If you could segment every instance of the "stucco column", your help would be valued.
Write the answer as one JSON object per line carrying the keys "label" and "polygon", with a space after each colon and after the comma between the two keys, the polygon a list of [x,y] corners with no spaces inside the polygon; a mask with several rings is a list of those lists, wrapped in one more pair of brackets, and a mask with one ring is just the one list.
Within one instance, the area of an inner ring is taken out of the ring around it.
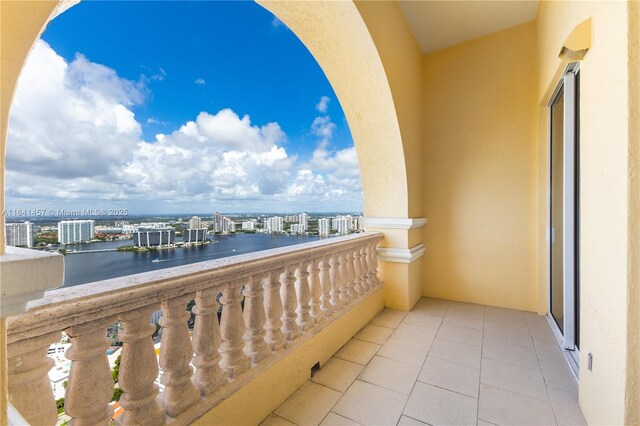
{"label": "stucco column", "polygon": [[0,255],[0,363],[0,387],[0,425],[4,426],[9,422],[19,424],[21,420],[17,417],[15,409],[9,410],[7,398],[8,392],[7,334],[6,325],[6,317],[19,314],[25,311],[29,301],[43,297],[45,290],[58,287],[63,284],[63,255],[53,254],[21,248],[7,247],[5,253]]}
{"label": "stucco column", "polygon": [[377,252],[380,270],[379,275],[384,284],[385,305],[387,308],[409,311],[422,295],[422,259],[425,249],[422,239],[422,229],[427,221],[423,218],[383,218],[365,217],[365,227],[367,231],[378,231],[384,233],[384,238],[378,247]]}

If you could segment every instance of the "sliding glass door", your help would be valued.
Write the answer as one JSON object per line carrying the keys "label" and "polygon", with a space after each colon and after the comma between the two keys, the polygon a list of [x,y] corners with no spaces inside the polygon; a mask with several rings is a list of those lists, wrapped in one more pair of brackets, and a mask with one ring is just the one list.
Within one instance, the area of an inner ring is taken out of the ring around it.
{"label": "sliding glass door", "polygon": [[578,240],[579,234],[579,217],[578,190],[579,180],[578,133],[579,123],[578,98],[579,72],[577,66],[572,65],[565,72],[549,104],[549,215],[550,229],[549,236],[550,274],[549,278],[550,314],[561,338],[564,348],[568,350],[577,350],[579,345],[579,317],[578,313],[579,301],[579,277],[578,270],[579,248]]}

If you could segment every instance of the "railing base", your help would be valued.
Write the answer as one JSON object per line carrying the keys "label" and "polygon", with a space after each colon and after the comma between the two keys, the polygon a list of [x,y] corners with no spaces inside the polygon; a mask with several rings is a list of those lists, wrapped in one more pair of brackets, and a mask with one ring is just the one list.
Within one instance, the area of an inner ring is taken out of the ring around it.
{"label": "railing base", "polygon": [[[318,361],[322,366],[384,307],[383,289],[379,290],[360,302],[327,326],[318,329],[316,334],[258,376],[245,384],[232,395],[204,414],[191,424],[204,426],[238,424],[258,424],[279,406],[292,394],[310,378],[311,369]],[[247,401],[251,401],[251,410],[247,409]]]}

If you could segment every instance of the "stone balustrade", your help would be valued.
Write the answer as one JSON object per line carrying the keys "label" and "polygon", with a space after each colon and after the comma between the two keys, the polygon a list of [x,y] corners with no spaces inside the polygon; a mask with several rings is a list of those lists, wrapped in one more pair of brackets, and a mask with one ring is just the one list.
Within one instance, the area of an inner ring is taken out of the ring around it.
{"label": "stone balustrade", "polygon": [[[119,338],[123,343],[118,383],[123,392],[119,402],[125,413],[117,419],[123,425],[189,424],[314,335],[319,330],[383,286],[377,275],[376,247],[383,235],[379,233],[357,234],[183,266],[51,291],[44,298],[31,303],[26,313],[8,319],[8,374],[10,401],[31,425],[55,425],[57,413],[48,373],[54,362],[47,356],[49,345],[60,340],[63,330],[70,338],[71,346],[66,355],[72,363],[63,407],[74,425],[108,424],[113,414],[111,403],[113,383],[106,353],[110,341],[106,338],[107,327],[119,320],[122,327]],[[155,351],[152,336],[156,330],[150,321],[152,312],[162,310],[162,339],[159,357]],[[188,330],[186,304],[195,299],[193,333]],[[162,392],[155,382],[162,368]]]}

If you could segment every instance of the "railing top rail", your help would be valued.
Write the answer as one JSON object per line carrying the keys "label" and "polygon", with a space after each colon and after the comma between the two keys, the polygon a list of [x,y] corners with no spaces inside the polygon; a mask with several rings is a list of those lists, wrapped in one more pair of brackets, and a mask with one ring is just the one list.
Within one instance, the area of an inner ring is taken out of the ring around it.
{"label": "railing top rail", "polygon": [[377,232],[365,232],[357,234],[272,249],[174,267],[59,289],[47,291],[44,298],[30,302],[28,312],[8,319],[8,339],[9,343],[55,331],[63,330],[71,326],[115,315],[158,303],[163,300],[185,294],[191,294],[203,289],[222,286],[234,281],[261,274],[304,260],[319,258],[368,243],[378,243],[384,234]]}

